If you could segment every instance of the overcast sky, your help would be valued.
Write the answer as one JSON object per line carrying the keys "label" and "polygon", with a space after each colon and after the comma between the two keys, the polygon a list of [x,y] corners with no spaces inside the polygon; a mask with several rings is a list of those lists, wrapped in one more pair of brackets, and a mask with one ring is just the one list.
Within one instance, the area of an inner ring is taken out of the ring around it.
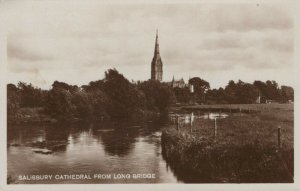
{"label": "overcast sky", "polygon": [[178,79],[182,77],[186,80],[190,77],[198,76],[208,81],[212,88],[224,87],[231,79],[235,81],[239,79],[251,83],[255,80],[275,80],[281,85],[294,85],[293,71],[294,41],[293,13],[292,7],[282,4],[196,4],[188,5],[178,4],[168,5],[164,4],[130,5],[105,5],[98,3],[71,1],[45,1],[41,2],[15,1],[4,2],[0,3],[0,26],[7,32],[7,52],[9,81],[15,83],[21,81],[30,82],[35,85],[44,88],[50,88],[54,80],[63,81],[72,84],[82,85],[95,80],[102,79],[106,70],[114,67],[131,80],[146,80],[150,78],[150,68],[153,55],[156,28],[159,32],[160,51],[163,63],[163,81],[171,81],[173,75]]}

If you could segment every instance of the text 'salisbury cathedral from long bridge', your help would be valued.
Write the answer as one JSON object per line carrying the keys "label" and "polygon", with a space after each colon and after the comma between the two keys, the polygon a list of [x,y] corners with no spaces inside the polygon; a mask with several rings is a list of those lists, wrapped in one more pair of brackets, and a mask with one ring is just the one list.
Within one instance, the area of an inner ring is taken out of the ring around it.
{"label": "text 'salisbury cathedral from long bridge'", "polygon": [[[151,80],[156,80],[161,82],[163,79],[163,63],[160,54],[159,50],[158,35],[158,31],[156,31],[156,37],[155,44],[154,55],[151,64]],[[173,78],[171,82],[167,82],[167,84],[168,84],[174,88],[177,87],[182,88],[187,87],[191,88],[189,85],[184,82],[183,78],[182,78],[179,80],[175,80],[174,75]]]}

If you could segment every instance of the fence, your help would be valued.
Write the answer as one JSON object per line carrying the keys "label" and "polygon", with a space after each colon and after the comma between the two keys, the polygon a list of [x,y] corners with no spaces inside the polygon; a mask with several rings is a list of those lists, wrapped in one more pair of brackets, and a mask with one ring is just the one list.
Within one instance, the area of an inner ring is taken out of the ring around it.
{"label": "fence", "polygon": [[[193,113],[188,115],[175,115],[171,116],[171,120],[175,126],[178,132],[186,138],[194,138],[192,139],[211,136],[214,144],[210,145],[210,147],[216,144],[216,146],[225,144],[229,147],[225,147],[226,150],[230,149],[233,145],[238,146],[246,142],[251,144],[254,143],[250,148],[259,150],[266,154],[267,157],[269,152],[276,151],[272,157],[277,157],[278,168],[283,168],[289,178],[293,180],[293,166],[291,169],[291,162],[286,156],[290,156],[287,154],[293,152],[293,125],[286,123],[277,123],[277,120],[268,119],[270,122],[258,124],[259,120],[256,119],[255,123],[251,124],[251,115],[243,117],[239,113],[233,117],[231,117],[232,115],[225,116],[220,112],[214,115],[207,113],[201,116],[194,116]],[[259,144],[255,144],[256,139],[260,141]],[[229,142],[228,139],[232,139]],[[267,124],[267,126],[263,125]],[[191,136],[184,136],[189,135]]]}
{"label": "fence", "polygon": [[[229,115],[222,114],[220,111],[218,114],[214,114],[208,113],[204,115],[200,116],[195,116],[194,114],[176,115],[171,116],[171,119],[172,123],[176,125],[176,129],[179,133],[182,132],[187,132],[191,135],[196,135],[197,133],[195,130],[200,128],[201,130],[201,125],[197,124],[195,126],[195,122],[198,120],[206,121],[206,125],[207,123],[209,124],[205,126],[210,126],[208,129],[210,130],[212,135],[215,142],[217,142],[218,134],[218,127],[222,120],[229,116]],[[281,127],[282,126],[278,125],[277,130],[277,149],[280,150],[282,145],[282,132]],[[238,119],[234,122],[241,123],[241,119]],[[235,119],[231,119],[229,120],[233,120]],[[239,116],[241,116],[240,113]],[[274,132],[275,134],[275,129]]]}

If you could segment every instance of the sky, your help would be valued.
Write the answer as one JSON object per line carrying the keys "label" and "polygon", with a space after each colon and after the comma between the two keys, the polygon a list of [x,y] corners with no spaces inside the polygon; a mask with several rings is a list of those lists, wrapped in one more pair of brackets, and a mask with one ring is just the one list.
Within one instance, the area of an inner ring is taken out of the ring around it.
{"label": "sky", "polygon": [[240,80],[251,83],[255,80],[275,80],[281,85],[295,85],[293,73],[294,69],[294,19],[292,6],[285,4],[256,3],[238,4],[103,4],[92,1],[27,1],[0,1],[0,28],[5,31],[7,38],[7,74],[11,83],[23,81],[45,89],[51,88],[52,83],[56,80],[75,85],[83,85],[96,80],[103,79],[105,71],[111,68],[115,68],[130,80],[148,80],[150,76],[151,62],[154,50],[156,30],[158,29],[160,52],[163,63],[163,81],[171,81],[174,74],[176,80],[183,77],[186,81],[190,78],[199,77],[209,82],[212,88],[225,87],[229,80]]}

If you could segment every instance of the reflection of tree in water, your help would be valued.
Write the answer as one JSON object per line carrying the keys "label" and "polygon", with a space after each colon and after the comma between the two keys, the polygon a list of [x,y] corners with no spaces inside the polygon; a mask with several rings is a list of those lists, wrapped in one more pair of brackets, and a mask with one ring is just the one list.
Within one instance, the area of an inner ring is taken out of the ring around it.
{"label": "reflection of tree in water", "polygon": [[93,127],[93,123],[91,122],[84,121],[80,122],[74,123],[70,125],[69,126],[72,143],[70,144],[79,144],[90,145],[93,143],[94,139],[92,132],[91,133]]}
{"label": "reflection of tree in water", "polygon": [[145,120],[145,119],[139,121],[121,120],[123,121],[115,120],[111,121],[103,122],[93,129],[94,136],[99,136],[101,140],[105,150],[107,154],[111,155],[124,156],[128,154],[133,147],[136,140],[139,136],[145,136],[150,135],[154,132],[161,130],[162,124],[166,123],[167,118],[163,117],[159,118],[155,117],[155,118]]}
{"label": "reflection of tree in water", "polygon": [[33,141],[43,137],[44,136],[43,129],[44,131],[44,126],[39,126],[30,124],[14,125],[9,124],[8,128],[7,129],[7,138],[8,144],[12,144],[21,145],[27,142]]}
{"label": "reflection of tree in water", "polygon": [[104,149],[107,154],[111,155],[124,156],[128,154],[132,148],[136,140],[134,140],[138,137],[139,133],[139,129],[138,126],[135,126],[131,123],[127,121],[113,121],[109,122],[105,122],[97,125],[99,126],[93,129],[93,131],[94,135],[101,138]]}
{"label": "reflection of tree in water", "polygon": [[45,144],[47,149],[54,151],[66,151],[66,148],[68,144],[68,138],[70,131],[69,125],[60,123],[55,125],[47,126],[45,129]]}
{"label": "reflection of tree in water", "polygon": [[176,177],[178,181],[180,181],[186,183],[212,183],[214,182],[209,171],[205,169],[202,170],[201,173],[192,169],[190,169],[186,167],[184,167],[180,164],[178,162],[176,159],[172,160],[172,159],[167,157],[165,152],[163,148],[162,150],[162,154],[163,158],[166,162],[167,167],[166,165],[167,171],[170,170],[171,170]]}

